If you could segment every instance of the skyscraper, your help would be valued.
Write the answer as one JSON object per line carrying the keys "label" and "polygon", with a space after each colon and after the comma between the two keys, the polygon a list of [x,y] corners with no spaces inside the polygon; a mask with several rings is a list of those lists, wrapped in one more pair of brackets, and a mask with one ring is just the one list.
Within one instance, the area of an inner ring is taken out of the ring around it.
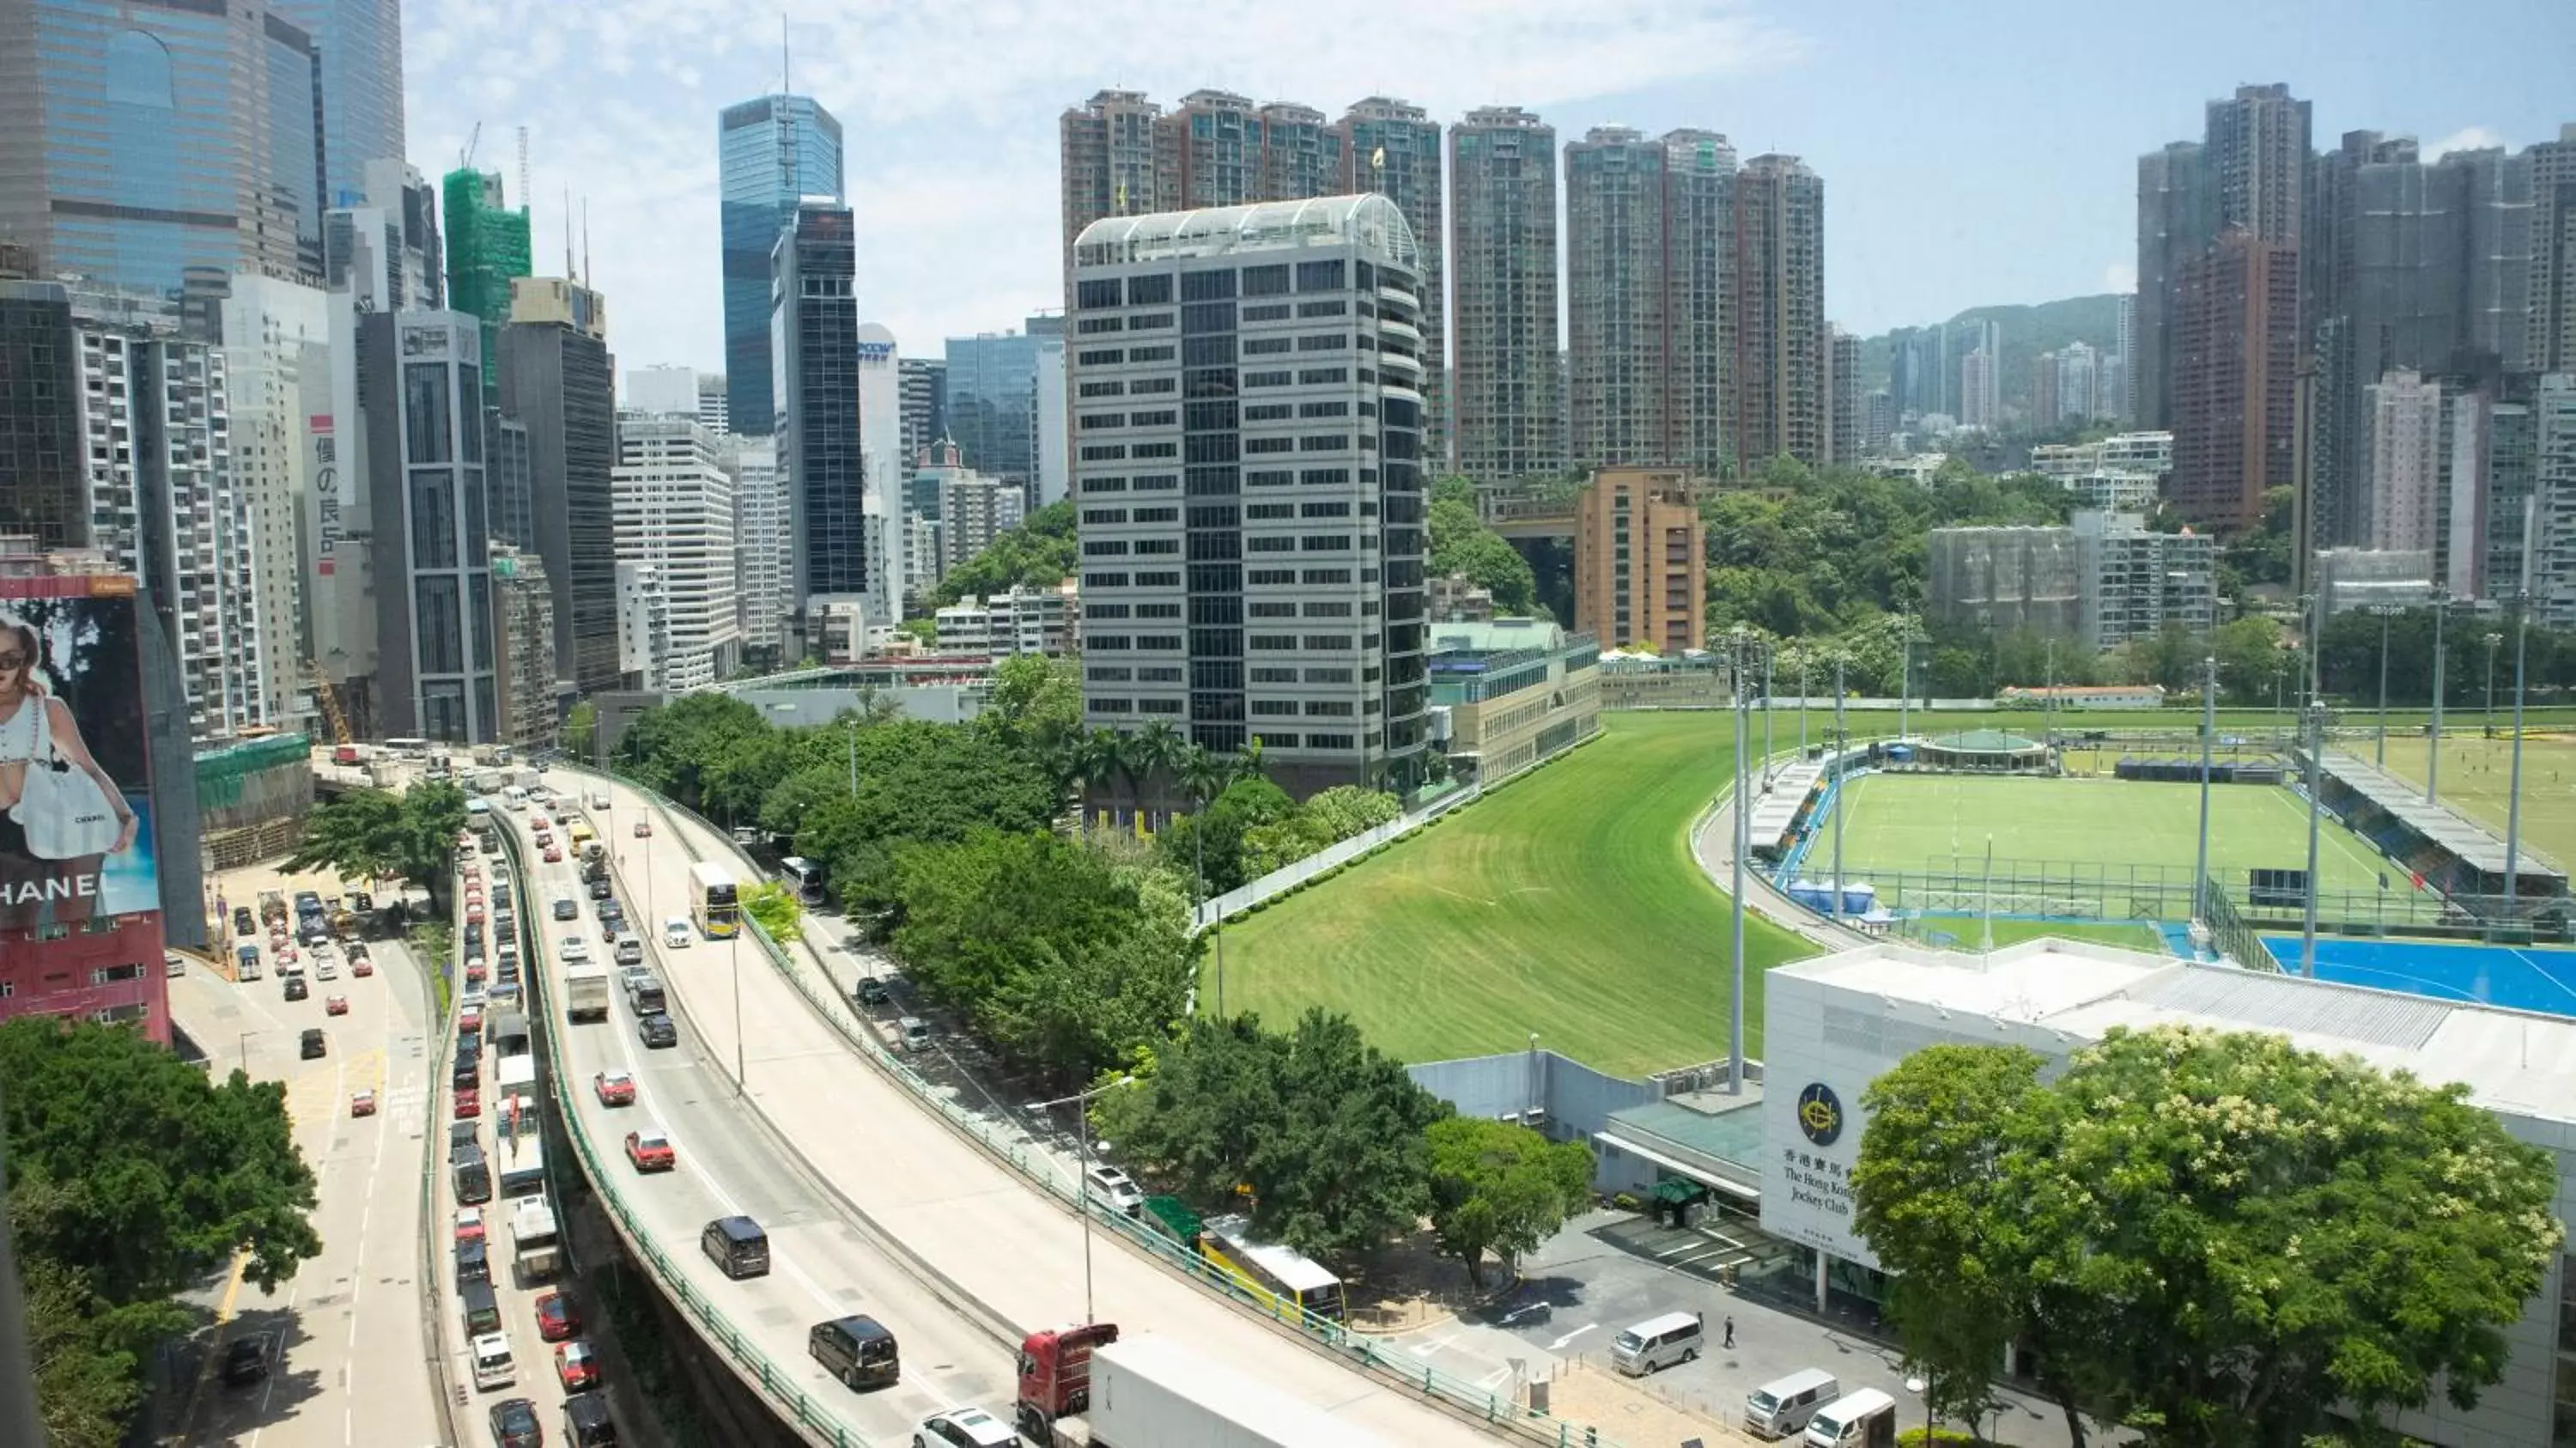
{"label": "skyscraper", "polygon": [[2183,267],[2215,237],[2215,220],[2204,178],[2203,148],[2195,142],[2175,142],[2138,159],[2138,284],[2135,318],[2136,349],[2130,375],[2136,423],[2158,430],[2171,426],[2169,349]]}
{"label": "skyscraper", "polygon": [[1020,331],[947,338],[945,345],[944,408],[947,435],[958,444],[964,465],[988,477],[1006,479],[1026,491],[1037,475],[1039,338]]}
{"label": "skyscraper", "polygon": [[1421,108],[1398,98],[1371,96],[1352,105],[1336,125],[1343,170],[1329,189],[1344,194],[1385,194],[1405,216],[1421,249],[1425,305],[1420,318],[1429,422],[1424,443],[1435,468],[1446,468],[1453,447],[1447,381],[1446,246],[1441,127]]}
{"label": "skyscraper", "polygon": [[323,193],[325,207],[345,206],[371,194],[366,167],[380,161],[400,162],[406,152],[400,0],[271,0],[271,10],[303,29],[312,39],[320,85],[325,159]]}
{"label": "skyscraper", "polygon": [[614,470],[614,523],[616,562],[654,567],[667,595],[664,645],[653,653],[660,672],[640,680],[643,688],[675,692],[704,687],[732,674],[740,663],[740,629],[736,593],[734,480],[719,461],[717,437],[689,416],[626,413],[617,420],[618,460]]}
{"label": "skyscraper", "polygon": [[1129,730],[1168,720],[1205,748],[1232,753],[1259,737],[1270,774],[1298,796],[1341,783],[1411,784],[1418,776],[1426,712],[1422,581],[1421,362],[1414,345],[1419,256],[1402,213],[1383,197],[1353,196],[1098,221],[1076,240],[1074,332],[1070,376],[1076,396],[1086,723]]}
{"label": "skyscraper", "polygon": [[1454,407],[1457,467],[1479,487],[1500,487],[1524,478],[1557,472],[1566,465],[1563,398],[1558,387],[1558,238],[1556,214],[1556,132],[1533,114],[1515,107],[1487,107],[1472,112],[1449,128],[1450,264],[1454,279],[1456,353]]}
{"label": "skyscraper", "polygon": [[1820,461],[1831,464],[1852,465],[1861,456],[1864,425],[1864,384],[1859,374],[1862,338],[1829,323],[1820,354],[1827,368],[1825,385],[1828,413],[1827,448]]}
{"label": "skyscraper", "polygon": [[530,221],[524,197],[517,211],[506,208],[502,175],[459,167],[444,178],[448,306],[478,318],[483,325],[483,345],[479,354],[488,365],[483,390],[487,402],[497,398],[500,329],[510,321],[513,282],[532,273]]}
{"label": "skyscraper", "polygon": [[[869,548],[868,572],[872,582],[869,623],[890,629],[901,621],[904,584],[901,539],[902,514],[909,464],[901,450],[901,408],[898,347],[893,332],[881,324],[869,322],[858,327],[857,356],[861,438],[865,469],[864,500]],[[1055,381],[1061,396],[1060,372]]]}
{"label": "skyscraper", "polygon": [[2266,240],[2246,229],[2236,227],[2183,269],[2172,361],[2174,460],[2166,495],[2186,519],[2205,526],[2240,529],[2260,520],[2265,489],[2294,483],[2297,337],[2298,261],[2295,247]]}
{"label": "skyscraper", "polygon": [[[1730,340],[1739,302],[1728,286],[1736,173],[1734,152],[1721,135],[1680,129],[1652,141],[1630,128],[1597,127],[1565,148],[1571,465],[1582,470],[1617,464],[1673,466],[1713,475],[1725,465]],[[1811,368],[1810,392],[1823,381],[1812,336],[1798,351]]]}
{"label": "skyscraper", "polygon": [[1992,429],[2000,427],[2000,358],[1980,345],[1960,359],[1959,422],[1966,427]]}
{"label": "skyscraper", "polygon": [[658,364],[649,367],[627,370],[619,403],[621,423],[626,413],[696,416],[699,410],[700,376],[694,369],[668,364]]}
{"label": "skyscraper", "polygon": [[[267,6],[250,4],[82,5],[13,3],[0,7],[0,52],[8,73],[0,95],[0,236],[35,250],[35,276],[76,274],[100,286],[171,296],[191,269],[309,279],[321,273],[325,189],[327,124],[336,109],[320,89],[329,66],[305,18],[360,8],[361,0]],[[400,136],[398,95],[392,111],[397,155]]]}
{"label": "skyscraper", "polygon": [[1735,182],[1734,324],[1737,343],[1732,388],[1736,402],[1734,453],[1745,468],[1783,453],[1813,466],[1824,458],[1827,448],[1823,361],[1818,352],[1824,333],[1824,188],[1820,177],[1795,156],[1763,155],[1747,161]]}
{"label": "skyscraper", "polygon": [[499,710],[489,541],[477,499],[484,490],[477,441],[483,422],[479,319],[456,311],[370,312],[359,317],[358,340],[367,455],[363,468],[372,505],[378,636],[375,733],[472,744],[494,741],[504,726]]}
{"label": "skyscraper", "polygon": [[[777,463],[791,542],[787,604],[792,613],[806,615],[817,597],[856,601],[880,581],[870,578],[858,364],[859,323],[855,294],[855,224],[848,207],[814,198],[798,205],[792,223],[775,240],[772,333],[776,375]],[[741,426],[740,395],[737,391],[737,427]]]}
{"label": "skyscraper", "polygon": [[899,357],[900,424],[903,477],[907,480],[923,451],[948,431],[945,418],[946,364],[944,358]]}
{"label": "skyscraper", "polygon": [[2533,203],[2530,220],[2529,329],[2525,353],[2528,366],[2540,372],[2576,372],[2576,123],[2563,124],[2558,140],[2527,147],[2520,157],[2528,166]]}
{"label": "skyscraper", "polygon": [[2368,486],[2368,548],[2385,551],[2433,551],[2437,545],[2439,441],[2442,387],[2411,371],[2399,370],[2364,389],[2368,425],[2363,434],[2364,475]]}
{"label": "skyscraper", "polygon": [[613,472],[617,459],[613,359],[607,347],[605,304],[598,294],[564,278],[520,278],[515,284],[497,372],[502,413],[527,430],[529,503],[534,538],[511,540],[540,555],[555,596],[556,662],[581,693],[592,694],[624,687],[615,644],[615,501]]}
{"label": "skyscraper", "polygon": [[773,94],[724,108],[719,115],[719,143],[724,336],[729,419],[735,432],[767,436],[776,424],[771,329],[773,312],[772,256],[782,233],[796,220],[801,199],[815,197],[845,202],[843,131],[838,119],[808,96]]}

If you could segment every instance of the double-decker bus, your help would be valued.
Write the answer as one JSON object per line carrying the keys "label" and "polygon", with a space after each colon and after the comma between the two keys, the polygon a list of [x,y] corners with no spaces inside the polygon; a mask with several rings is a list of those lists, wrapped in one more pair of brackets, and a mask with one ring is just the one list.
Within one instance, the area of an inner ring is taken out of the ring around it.
{"label": "double-decker bus", "polygon": [[780,882],[796,893],[802,904],[817,907],[825,903],[826,886],[824,870],[818,862],[799,856],[788,856],[781,860]]}
{"label": "double-decker bus", "polygon": [[725,867],[713,861],[700,861],[691,865],[690,906],[692,917],[702,934],[711,940],[735,937],[742,927],[736,880]]}

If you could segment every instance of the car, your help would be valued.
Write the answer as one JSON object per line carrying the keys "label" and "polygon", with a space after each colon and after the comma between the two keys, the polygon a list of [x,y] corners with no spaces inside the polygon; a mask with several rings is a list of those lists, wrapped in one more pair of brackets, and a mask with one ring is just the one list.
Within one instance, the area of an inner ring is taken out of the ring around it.
{"label": "car", "polygon": [[481,901],[470,902],[466,911],[466,919],[469,926],[481,926],[487,921],[487,914]]}
{"label": "car", "polygon": [[371,977],[375,970],[370,957],[362,954],[353,954],[350,967],[351,976],[358,978]]}
{"label": "car", "polygon": [[676,1152],[666,1136],[659,1128],[648,1128],[626,1134],[626,1150],[631,1164],[637,1172],[666,1171],[676,1168]]}
{"label": "car", "polygon": [[484,1023],[482,1009],[473,1007],[467,1007],[459,1011],[458,1026],[460,1034],[479,1035]]}
{"label": "car", "polygon": [[268,1375],[270,1368],[269,1360],[274,1341],[272,1334],[258,1333],[235,1339],[227,1345],[223,1358],[222,1377],[227,1386],[245,1386],[260,1381]]}
{"label": "car", "polygon": [[483,984],[487,980],[488,972],[484,962],[478,959],[468,961],[465,968],[465,979],[469,986]]}
{"label": "car", "polygon": [[339,975],[338,965],[333,959],[317,954],[313,967],[313,972],[316,978],[326,982],[336,980]]}
{"label": "car", "polygon": [[309,997],[309,986],[302,974],[281,975],[282,998],[289,1001],[303,1000]]}
{"label": "car", "polygon": [[579,1315],[568,1291],[559,1289],[541,1296],[534,1307],[540,1339],[550,1342],[562,1341],[577,1336],[581,1326]]}
{"label": "car", "polygon": [[526,1398],[510,1398],[495,1403],[488,1413],[495,1448],[542,1448],[543,1437],[534,1402]]}
{"label": "car", "polygon": [[296,964],[301,958],[298,948],[290,944],[281,944],[275,947],[274,954],[280,964]]}
{"label": "car", "polygon": [[348,1014],[349,1002],[345,995],[334,994],[327,997],[325,1004],[326,1015],[336,1016]]}
{"label": "car", "polygon": [[596,1386],[601,1378],[597,1353],[585,1339],[576,1338],[557,1345],[554,1356],[559,1380],[565,1392],[574,1392]]}
{"label": "car", "polygon": [[979,1408],[963,1407],[936,1414],[922,1421],[911,1440],[914,1448],[1006,1448],[1019,1442],[1016,1432],[1010,1425]]}
{"label": "car", "polygon": [[917,1017],[906,1016],[899,1019],[897,1026],[898,1039],[902,1048],[908,1052],[917,1052],[928,1048],[932,1039],[930,1028],[926,1022]]}
{"label": "car", "polygon": [[453,1095],[453,1116],[462,1119],[478,1118],[481,1112],[479,1087],[468,1086],[455,1089]]}
{"label": "car", "polygon": [[595,901],[605,902],[613,895],[613,886],[607,878],[603,877],[591,882],[588,888],[588,897]]}
{"label": "car", "polygon": [[251,909],[245,905],[233,908],[232,919],[237,936],[255,936],[258,932],[258,923]]}
{"label": "car", "polygon": [[566,964],[586,963],[589,956],[587,941],[581,936],[566,936],[558,940],[558,956]]}
{"label": "car", "polygon": [[182,976],[186,973],[185,958],[174,952],[165,952],[165,975],[172,977]]}
{"label": "car", "polygon": [[635,838],[649,838],[652,834],[651,821],[646,818],[639,818],[634,822],[632,832]]}
{"label": "car", "polygon": [[695,929],[685,917],[672,917],[663,923],[663,944],[666,949],[685,949],[691,944]]}
{"label": "car", "polygon": [[479,1150],[478,1124],[469,1120],[451,1122],[449,1159],[452,1163],[467,1149]]}
{"label": "car", "polygon": [[320,1059],[327,1055],[327,1039],[323,1030],[319,1028],[307,1028],[301,1033],[299,1051],[300,1059]]}
{"label": "car", "polygon": [[861,978],[856,989],[856,999],[860,1004],[882,1006],[890,1003],[891,995],[887,981],[883,977],[867,976]]}
{"label": "car", "polygon": [[1088,1191],[1114,1209],[1131,1218],[1140,1214],[1146,1194],[1127,1173],[1117,1167],[1103,1163],[1095,1163],[1086,1169],[1085,1178]]}
{"label": "car", "polygon": [[469,1241],[485,1241],[486,1227],[481,1207],[465,1206],[457,1210],[454,1221],[454,1241],[459,1244]]}
{"label": "car", "polygon": [[677,1044],[676,1026],[666,1013],[655,1012],[643,1016],[637,1023],[638,1036],[643,1045],[650,1049],[674,1048]]}
{"label": "car", "polygon": [[548,844],[543,847],[542,856],[545,863],[553,864],[562,862],[563,856],[560,847],[552,844]]}
{"label": "car", "polygon": [[622,1069],[601,1070],[594,1076],[594,1089],[603,1106],[622,1106],[632,1104],[636,1097],[636,1084],[630,1072]]}

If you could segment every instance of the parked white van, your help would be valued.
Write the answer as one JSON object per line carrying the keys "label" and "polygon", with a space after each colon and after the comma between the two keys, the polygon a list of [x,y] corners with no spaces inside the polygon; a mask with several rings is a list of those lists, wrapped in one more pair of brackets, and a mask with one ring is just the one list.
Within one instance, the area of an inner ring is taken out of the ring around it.
{"label": "parked white van", "polygon": [[1813,1368],[1802,1370],[1764,1385],[1748,1396],[1745,1415],[1745,1426],[1757,1435],[1770,1438],[1784,1438],[1801,1433],[1807,1427],[1819,1408],[1840,1398],[1838,1380],[1828,1371]]}
{"label": "parked white van", "polygon": [[1896,1434],[1896,1402],[1892,1396],[1881,1390],[1864,1388],[1819,1407],[1807,1426],[1804,1442],[1811,1448],[1893,1448]]}
{"label": "parked white van", "polygon": [[509,1386],[515,1381],[515,1368],[506,1334],[495,1332],[478,1335],[472,1339],[471,1348],[474,1381],[478,1390],[491,1390]]}
{"label": "parked white van", "polygon": [[1612,1363],[1620,1372],[1632,1376],[1640,1376],[1696,1359],[1705,1341],[1704,1321],[1701,1314],[1674,1312],[1641,1322],[1619,1333],[1612,1343]]}

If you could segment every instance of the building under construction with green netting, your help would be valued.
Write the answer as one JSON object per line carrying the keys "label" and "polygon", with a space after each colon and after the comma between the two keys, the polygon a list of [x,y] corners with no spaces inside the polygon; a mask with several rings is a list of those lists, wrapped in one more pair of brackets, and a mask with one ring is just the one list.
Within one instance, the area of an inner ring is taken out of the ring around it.
{"label": "building under construction with green netting", "polygon": [[480,319],[485,397],[487,404],[498,396],[498,329],[509,320],[512,280],[532,275],[531,223],[525,204],[514,211],[506,207],[501,174],[460,167],[444,176],[448,305]]}
{"label": "building under construction with green netting", "polygon": [[287,853],[295,844],[316,796],[309,738],[301,733],[278,735],[199,753],[193,763],[205,857],[213,869],[231,869]]}

